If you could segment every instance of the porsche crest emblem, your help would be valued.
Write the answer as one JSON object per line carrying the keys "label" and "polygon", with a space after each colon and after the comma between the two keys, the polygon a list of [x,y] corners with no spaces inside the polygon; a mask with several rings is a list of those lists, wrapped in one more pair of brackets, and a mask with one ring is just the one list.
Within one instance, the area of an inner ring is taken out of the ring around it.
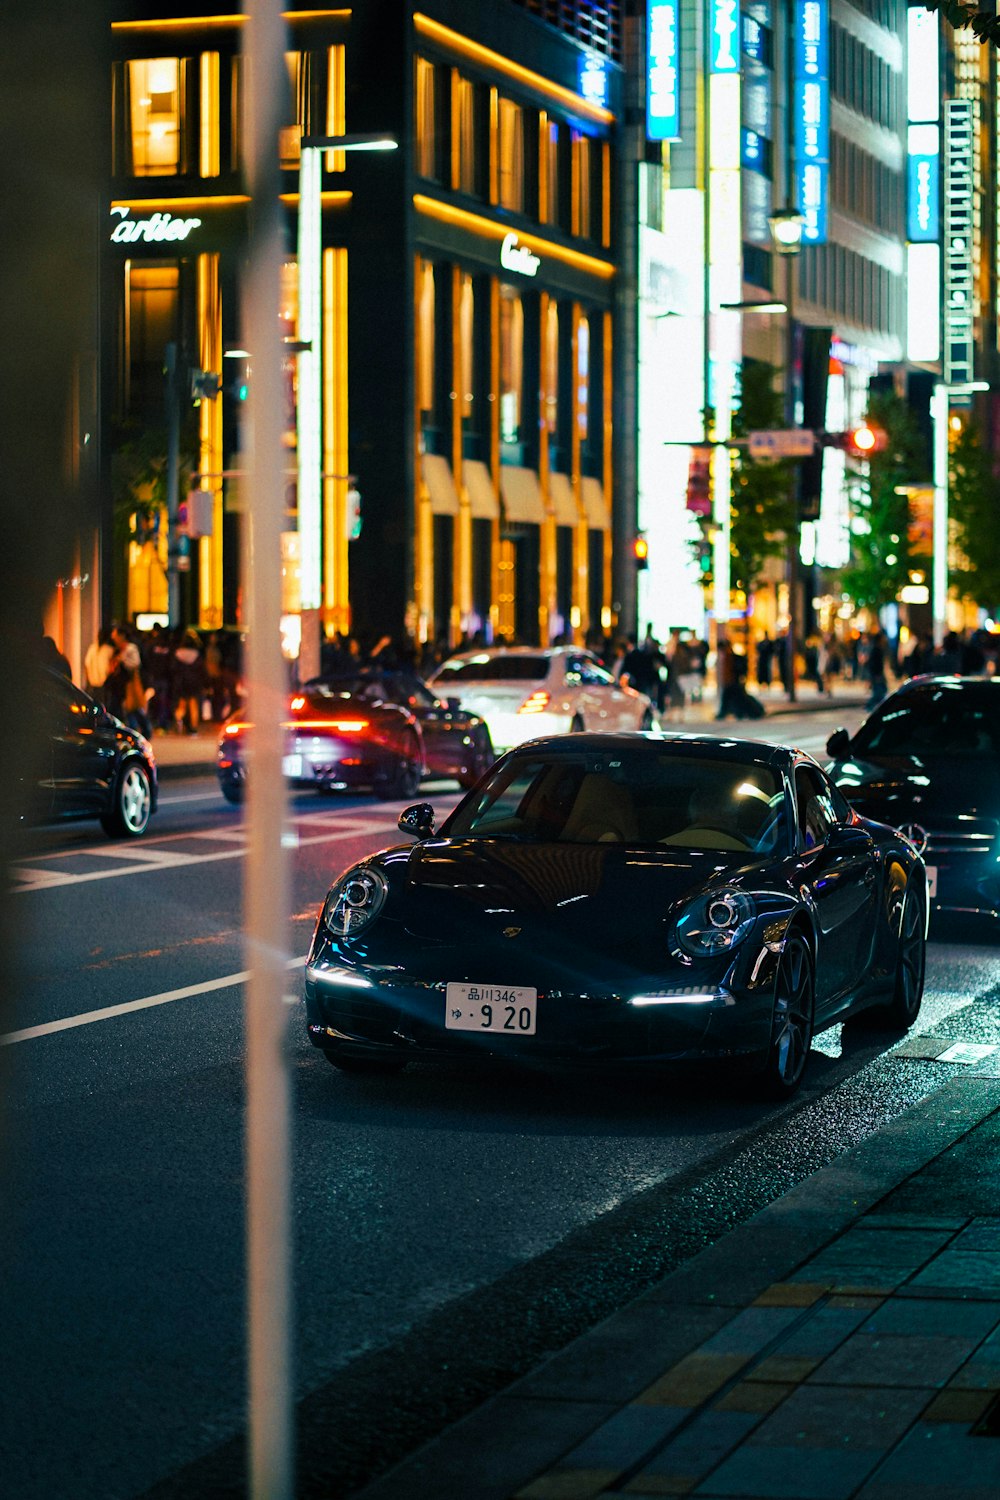
{"label": "porsche crest emblem", "polygon": [[508,938],[513,938],[520,934],[521,928],[519,927],[507,927],[503,929],[503,935]]}

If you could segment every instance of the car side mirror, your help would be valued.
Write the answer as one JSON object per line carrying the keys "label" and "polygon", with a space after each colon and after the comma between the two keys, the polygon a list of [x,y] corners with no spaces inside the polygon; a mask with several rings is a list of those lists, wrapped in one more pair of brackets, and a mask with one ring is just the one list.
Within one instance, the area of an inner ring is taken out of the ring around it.
{"label": "car side mirror", "polygon": [[850,755],[850,737],[846,728],[840,727],[832,733],[827,742],[827,754],[833,759],[842,759]]}
{"label": "car side mirror", "polygon": [[400,831],[418,839],[428,838],[433,835],[435,823],[435,814],[433,806],[425,801],[405,808],[399,816],[398,827]]}

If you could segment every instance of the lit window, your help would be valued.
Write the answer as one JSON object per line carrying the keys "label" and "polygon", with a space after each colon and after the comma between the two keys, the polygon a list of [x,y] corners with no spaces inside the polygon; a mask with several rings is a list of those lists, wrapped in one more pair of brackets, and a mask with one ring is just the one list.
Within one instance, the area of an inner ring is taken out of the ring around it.
{"label": "lit window", "polygon": [[583,237],[589,237],[591,233],[591,140],[586,136],[574,131],[572,139],[572,234]]}
{"label": "lit window", "polygon": [[455,99],[455,125],[458,148],[458,179],[455,187],[471,196],[477,193],[477,167],[476,92],[474,84],[467,78],[459,77],[456,84]]}
{"label": "lit window", "polygon": [[418,257],[416,276],[417,332],[417,370],[418,405],[421,412],[432,413],[434,408],[435,338],[435,281],[433,264]]}
{"label": "lit window", "polygon": [[500,203],[504,208],[515,211],[524,211],[524,141],[522,108],[511,100],[501,97],[499,103],[499,181]]}
{"label": "lit window", "polygon": [[472,414],[474,370],[473,356],[474,342],[474,289],[472,276],[464,273],[460,277],[458,299],[459,352],[460,367],[455,376],[462,418],[469,418]]}
{"label": "lit window", "polygon": [[220,170],[220,55],[216,52],[203,53],[200,60],[200,116],[199,171],[203,178],[218,177]]}
{"label": "lit window", "polygon": [[522,416],[523,367],[523,344],[524,336],[522,299],[512,287],[500,286],[500,412],[501,440],[507,444],[519,441]]}
{"label": "lit window", "polygon": [[[343,136],[346,131],[346,54],[344,45],[333,45],[328,50],[328,74],[326,134],[330,136]],[[326,153],[325,164],[329,171],[344,171],[346,164],[346,153],[342,151]]]}
{"label": "lit window", "polygon": [[543,333],[544,365],[543,375],[545,410],[545,424],[549,433],[555,435],[557,428],[559,357],[559,314],[558,305],[553,299],[548,305]]}
{"label": "lit window", "polygon": [[129,107],[130,116],[133,174],[137,176],[155,176],[176,175],[180,170],[180,61],[177,57],[133,60],[128,63]]}
{"label": "lit window", "polygon": [[543,114],[540,124],[541,133],[540,148],[540,216],[543,223],[556,226],[559,221],[559,149],[560,127],[558,122],[549,119]]}
{"label": "lit window", "polygon": [[578,431],[581,443],[586,441],[588,429],[590,372],[590,332],[588,319],[582,315],[578,321],[576,356],[576,410]]}
{"label": "lit window", "polygon": [[286,53],[290,95],[293,106],[293,121],[280,130],[280,164],[283,169],[298,169],[301,157],[301,136],[308,130],[309,56],[304,53]]}
{"label": "lit window", "polygon": [[416,57],[415,119],[416,153],[416,170],[420,176],[433,180],[438,180],[439,134],[437,127],[437,81],[435,66],[425,58]]}

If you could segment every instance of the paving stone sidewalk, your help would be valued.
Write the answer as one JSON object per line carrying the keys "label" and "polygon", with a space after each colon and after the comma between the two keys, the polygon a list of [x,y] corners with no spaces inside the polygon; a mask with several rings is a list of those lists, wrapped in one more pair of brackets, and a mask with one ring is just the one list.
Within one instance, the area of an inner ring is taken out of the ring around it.
{"label": "paving stone sidewalk", "polygon": [[587,1500],[642,1495],[686,1495],[735,1500],[1000,1500],[1000,1078],[972,1074],[953,1081],[829,1167],[810,1178],[365,1489],[356,1500]]}

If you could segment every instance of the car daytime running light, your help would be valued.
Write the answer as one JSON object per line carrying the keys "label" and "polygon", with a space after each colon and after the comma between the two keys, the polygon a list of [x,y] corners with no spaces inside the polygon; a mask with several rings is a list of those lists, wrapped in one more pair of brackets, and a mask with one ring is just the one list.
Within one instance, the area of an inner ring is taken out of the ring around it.
{"label": "car daytime running light", "polygon": [[363,865],[350,870],[338,880],[330,890],[323,907],[322,921],[327,930],[337,938],[355,937],[377,917],[383,906],[388,892],[387,880],[377,866]]}
{"label": "car daytime running light", "polygon": [[676,923],[675,936],[677,943],[686,954],[696,958],[714,956],[732,950],[747,936],[756,918],[756,907],[751,897],[741,891],[726,889],[701,896],[689,906]]}

